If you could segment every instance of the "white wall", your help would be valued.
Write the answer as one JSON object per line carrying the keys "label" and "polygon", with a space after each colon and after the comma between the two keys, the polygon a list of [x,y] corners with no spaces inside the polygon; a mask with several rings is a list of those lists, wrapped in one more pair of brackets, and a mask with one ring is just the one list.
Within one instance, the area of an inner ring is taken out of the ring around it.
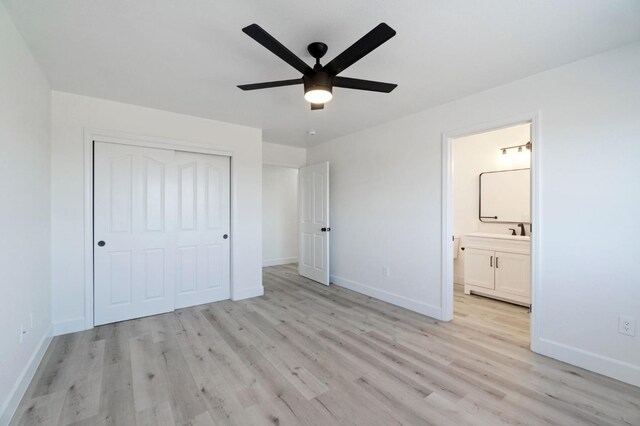
{"label": "white wall", "polygon": [[[634,338],[617,333],[619,314],[640,319],[640,268],[635,247],[639,239],[640,184],[640,43],[636,43],[366,130],[322,144],[308,150],[308,162],[331,161],[332,281],[437,317],[441,316],[441,196],[441,138],[444,133],[536,111],[540,112],[540,140],[536,151],[540,161],[540,235],[534,236],[540,242],[540,306],[534,306],[539,323],[539,340],[532,342],[534,350],[640,386],[640,332]],[[384,278],[381,266],[390,265],[391,276]]]}
{"label": "white wall", "polygon": [[307,149],[296,147],[264,142],[263,143],[263,164],[284,166],[289,167],[294,167],[298,168],[306,165]]}
{"label": "white wall", "polygon": [[263,165],[262,182],[262,246],[263,266],[270,266],[286,264],[297,262],[297,202],[298,170],[293,168],[267,165]]}
{"label": "white wall", "polygon": [[[49,342],[51,322],[50,245],[50,86],[15,27],[2,3],[0,5],[0,197],[0,272],[1,276],[0,319],[0,424],[8,423]],[[20,341],[20,327],[25,326],[26,333],[22,345]]]}
{"label": "white wall", "polygon": [[198,145],[233,152],[232,167],[232,218],[233,225],[231,263],[232,298],[239,299],[262,294],[261,261],[261,194],[262,152],[261,131],[257,129],[115,102],[54,91],[52,95],[52,268],[54,333],[59,334],[83,329],[85,325],[84,236],[84,166],[83,139],[85,129],[101,129],[170,139],[190,145]]}
{"label": "white wall", "polygon": [[[501,153],[500,148],[524,144],[530,140],[530,125],[528,123],[460,138],[454,140],[452,149],[453,155],[453,227],[454,235],[458,238],[473,232],[485,232],[506,234],[510,233],[509,228],[520,229],[514,224],[506,224],[482,222],[478,219],[479,197],[479,174],[483,172],[524,168],[529,168],[531,159],[530,152],[524,148],[522,152],[512,149],[507,151],[506,156]],[[454,283],[464,283],[464,258],[465,252],[458,249],[458,256],[454,263]],[[529,236],[529,225],[524,230]],[[528,191],[526,197],[531,198]]]}

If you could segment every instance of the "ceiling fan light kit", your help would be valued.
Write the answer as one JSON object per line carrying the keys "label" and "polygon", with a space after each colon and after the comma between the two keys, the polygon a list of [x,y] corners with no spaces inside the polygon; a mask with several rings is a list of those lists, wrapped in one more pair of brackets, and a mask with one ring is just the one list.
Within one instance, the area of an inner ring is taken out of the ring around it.
{"label": "ceiling fan light kit", "polygon": [[305,93],[304,97],[309,103],[322,104],[331,100],[333,96],[332,91],[332,79],[327,73],[320,71],[310,75],[303,76],[303,80]]}
{"label": "ceiling fan light kit", "polygon": [[303,74],[302,78],[243,85],[237,86],[244,91],[303,84],[305,100],[311,103],[311,110],[323,109],[325,103],[330,101],[333,97],[333,87],[388,93],[398,86],[394,84],[336,76],[350,66],[394,36],[396,32],[385,23],[381,23],[335,58],[324,66],[320,65],[320,60],[326,53],[328,49],[326,44],[319,42],[315,42],[308,45],[307,49],[316,62],[313,69],[258,25],[252,24],[242,29],[244,32],[266,48]]}

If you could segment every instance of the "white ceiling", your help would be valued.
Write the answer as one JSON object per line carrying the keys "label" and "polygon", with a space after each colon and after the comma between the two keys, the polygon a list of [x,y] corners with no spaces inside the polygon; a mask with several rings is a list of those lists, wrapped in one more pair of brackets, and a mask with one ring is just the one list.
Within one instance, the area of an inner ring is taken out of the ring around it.
{"label": "white ceiling", "polygon": [[[4,0],[11,15],[55,89],[262,128],[264,141],[306,147],[533,74],[640,39],[640,0],[429,0],[398,1],[368,0],[281,0],[275,1],[253,0],[182,1],[170,0]],[[255,21],[311,65],[313,61],[306,51],[307,44],[314,41],[327,42],[329,49],[324,64],[382,21],[395,29],[398,35],[347,70],[341,75],[397,83],[399,87],[389,95],[335,88],[333,100],[322,111],[310,111],[300,85],[244,93],[234,86],[240,84],[299,77],[299,73],[243,33],[241,28]],[[308,136],[309,129],[317,130],[316,136]]]}

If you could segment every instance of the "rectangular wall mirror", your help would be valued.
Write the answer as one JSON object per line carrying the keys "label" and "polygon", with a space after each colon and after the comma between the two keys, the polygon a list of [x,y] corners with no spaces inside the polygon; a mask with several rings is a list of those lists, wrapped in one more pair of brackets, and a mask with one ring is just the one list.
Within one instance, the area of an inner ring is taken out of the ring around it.
{"label": "rectangular wall mirror", "polygon": [[479,219],[483,222],[506,223],[530,223],[530,168],[519,169],[500,171],[484,172],[479,175]]}

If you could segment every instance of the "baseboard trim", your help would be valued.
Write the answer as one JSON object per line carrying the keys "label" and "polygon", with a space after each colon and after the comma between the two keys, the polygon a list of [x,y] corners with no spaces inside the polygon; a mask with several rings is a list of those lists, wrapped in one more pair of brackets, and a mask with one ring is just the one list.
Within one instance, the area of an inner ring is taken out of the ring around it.
{"label": "baseboard trim", "polygon": [[264,293],[264,289],[263,285],[258,287],[255,287],[247,289],[243,289],[239,291],[234,291],[233,295],[231,299],[232,301],[236,301],[250,298],[262,296]]}
{"label": "baseboard trim", "polygon": [[297,263],[298,259],[297,257],[291,257],[287,258],[269,259],[263,260],[262,267],[276,266],[289,264],[293,263]]}
{"label": "baseboard trim", "polygon": [[640,366],[631,364],[592,352],[584,350],[544,338],[540,338],[532,347],[533,351],[538,353],[585,369],[636,386],[640,386]]}
{"label": "baseboard trim", "polygon": [[0,409],[0,425],[8,425],[14,415],[17,408],[38,368],[43,357],[47,350],[52,339],[52,328],[49,329],[42,338],[33,354],[31,356],[27,364],[14,384],[6,401]]}
{"label": "baseboard trim", "polygon": [[331,275],[331,283],[348,289],[410,310],[437,319],[441,319],[442,311],[440,307],[415,300],[389,292],[371,287],[339,276]]}
{"label": "baseboard trim", "polygon": [[53,336],[57,336],[71,333],[86,330],[85,317],[80,317],[82,318],[77,318],[54,323],[52,331]]}

